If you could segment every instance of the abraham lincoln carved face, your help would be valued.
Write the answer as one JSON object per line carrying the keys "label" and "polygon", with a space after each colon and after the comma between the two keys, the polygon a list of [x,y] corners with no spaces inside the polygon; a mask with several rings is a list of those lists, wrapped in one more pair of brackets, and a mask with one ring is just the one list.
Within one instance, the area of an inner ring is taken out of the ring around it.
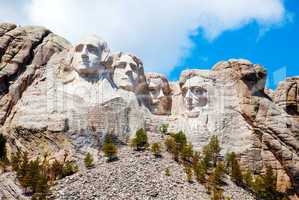
{"label": "abraham lincoln carved face", "polygon": [[198,111],[202,108],[208,105],[208,93],[206,87],[205,88],[207,79],[203,77],[205,71],[187,70],[182,73],[180,80],[180,86],[183,100],[184,104],[185,107],[188,112]]}

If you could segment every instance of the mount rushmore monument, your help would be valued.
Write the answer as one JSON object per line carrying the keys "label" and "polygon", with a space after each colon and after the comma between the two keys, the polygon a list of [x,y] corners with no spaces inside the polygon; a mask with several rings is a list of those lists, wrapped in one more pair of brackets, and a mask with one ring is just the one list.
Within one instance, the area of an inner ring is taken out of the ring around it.
{"label": "mount rushmore monument", "polygon": [[26,150],[33,156],[39,155],[46,151],[50,151],[58,157],[65,148],[74,156],[89,152],[97,153],[105,135],[110,132],[116,136],[121,143],[127,143],[130,137],[141,127],[151,131],[158,131],[160,124],[169,124],[169,131],[184,131],[194,147],[200,149],[213,134],[218,136],[223,147],[222,155],[229,151],[236,152],[243,168],[249,168],[257,174],[264,172],[267,165],[271,165],[277,174],[277,185],[282,192],[294,188],[299,195],[299,77],[289,78],[281,82],[275,92],[265,88],[267,72],[262,66],[243,59],[234,59],[219,62],[213,66],[211,70],[192,69],[183,71],[178,81],[169,81],[164,75],[157,73],[146,73],[142,62],[136,55],[120,52],[112,52],[105,41],[96,36],[89,36],[73,45],[61,37],[44,28],[30,26],[22,27],[7,23],[0,23],[0,131],[8,137],[8,152],[14,152],[18,149]]}

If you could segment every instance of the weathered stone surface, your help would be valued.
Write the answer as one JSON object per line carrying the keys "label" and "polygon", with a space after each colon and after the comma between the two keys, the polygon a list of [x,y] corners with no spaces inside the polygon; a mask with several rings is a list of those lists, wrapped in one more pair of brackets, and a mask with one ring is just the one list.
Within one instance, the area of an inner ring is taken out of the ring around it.
{"label": "weathered stone surface", "polygon": [[299,115],[299,77],[290,77],[292,78],[288,78],[284,81],[280,82],[274,94],[274,102],[281,107],[282,107],[291,115]]}
{"label": "weathered stone surface", "polygon": [[[277,185],[282,192],[292,188],[299,195],[299,153],[298,86],[298,78],[290,78],[280,84],[274,93],[265,88],[266,72],[262,66],[243,59],[234,59],[219,62],[210,70],[183,70],[179,81],[169,82],[163,75],[155,73],[145,74],[141,60],[134,55],[123,53],[110,53],[107,44],[103,41],[93,50],[86,47],[94,42],[79,43],[73,47],[64,39],[41,27],[18,27],[12,24],[0,24],[0,129],[8,137],[9,151],[13,151],[17,148],[30,152],[30,156],[41,155],[48,151],[59,157],[64,149],[79,160],[87,152],[92,152],[96,155],[105,135],[109,132],[113,134],[119,139],[119,143],[127,143],[129,138],[140,128],[145,128],[155,134],[162,123],[168,123],[170,133],[183,130],[196,149],[202,148],[212,135],[218,135],[222,148],[222,155],[229,151],[237,152],[243,168],[250,168],[256,173],[263,173],[267,165],[271,165],[276,171],[278,176]],[[124,146],[125,151],[120,153],[123,161],[136,163],[124,169],[119,178],[124,178],[127,168],[128,173],[135,170],[134,166],[144,165],[162,170],[166,161],[158,164],[148,159],[148,155],[140,160],[129,157],[129,153]],[[200,191],[184,192],[180,188],[170,196],[164,190],[159,192],[155,189],[141,192],[136,195],[140,198],[161,195],[161,199],[179,197],[183,199],[199,195]],[[101,172],[107,168],[100,159],[98,167],[89,174],[88,172],[81,177],[77,175],[71,180],[84,185],[85,178],[97,173],[97,177],[107,177]],[[83,194],[73,191],[76,197],[92,198],[89,193]],[[83,72],[79,67],[80,59],[86,59]],[[99,51],[100,46],[104,48],[106,60]],[[96,61],[90,67],[97,70],[87,69],[91,61]],[[140,173],[145,179],[146,170],[142,169]],[[112,182],[117,190],[123,186]],[[68,198],[70,193],[58,197],[62,199]],[[133,195],[124,189],[124,196]],[[166,181],[169,187],[174,187],[171,183]],[[116,168],[121,169],[122,162]],[[133,182],[138,179],[128,179]],[[165,180],[158,183],[163,185]],[[63,180],[59,184],[64,186]],[[88,78],[84,75],[88,72]],[[101,191],[100,185],[96,185]],[[72,60],[76,57],[77,61]]]}

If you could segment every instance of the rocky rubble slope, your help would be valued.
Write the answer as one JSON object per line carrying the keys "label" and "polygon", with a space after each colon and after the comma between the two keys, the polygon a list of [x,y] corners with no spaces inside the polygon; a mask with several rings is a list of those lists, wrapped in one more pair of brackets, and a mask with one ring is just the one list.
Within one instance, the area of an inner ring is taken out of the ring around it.
{"label": "rocky rubble slope", "polygon": [[[93,169],[82,171],[74,175],[58,181],[56,185],[52,188],[53,197],[56,199],[66,200],[73,199],[97,199],[102,200],[109,199],[113,200],[130,199],[161,199],[170,200],[168,199],[209,200],[211,197],[207,193],[203,185],[199,184],[195,181],[192,184],[187,182],[183,166],[174,161],[169,153],[164,152],[162,158],[155,158],[150,151],[142,152],[137,152],[128,147],[124,146],[119,149],[119,160],[108,164],[101,154],[98,162]],[[238,187],[227,178],[226,181],[227,185],[223,187],[226,196],[231,197],[232,200],[251,200],[255,199],[250,193]],[[161,141],[160,135],[153,133],[149,134],[151,141]],[[170,171],[170,176],[165,176],[165,171],[168,167]]]}

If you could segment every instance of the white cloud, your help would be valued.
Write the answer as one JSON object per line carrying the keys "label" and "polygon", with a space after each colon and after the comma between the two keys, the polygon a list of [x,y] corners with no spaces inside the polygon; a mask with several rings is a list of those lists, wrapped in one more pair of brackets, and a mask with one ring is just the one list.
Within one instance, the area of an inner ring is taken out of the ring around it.
{"label": "white cloud", "polygon": [[61,35],[74,42],[78,40],[83,36],[92,33],[96,34],[107,40],[110,47],[115,51],[121,51],[132,52],[143,59],[146,71],[158,71],[166,73],[189,51],[193,44],[189,39],[190,34],[197,34],[197,30],[202,30],[206,39],[212,40],[225,31],[239,28],[255,20],[262,27],[267,27],[282,22],[286,16],[283,0],[162,0],[90,0],[86,1],[78,0],[33,0],[26,7],[28,18],[28,22],[48,27],[54,32]]}

